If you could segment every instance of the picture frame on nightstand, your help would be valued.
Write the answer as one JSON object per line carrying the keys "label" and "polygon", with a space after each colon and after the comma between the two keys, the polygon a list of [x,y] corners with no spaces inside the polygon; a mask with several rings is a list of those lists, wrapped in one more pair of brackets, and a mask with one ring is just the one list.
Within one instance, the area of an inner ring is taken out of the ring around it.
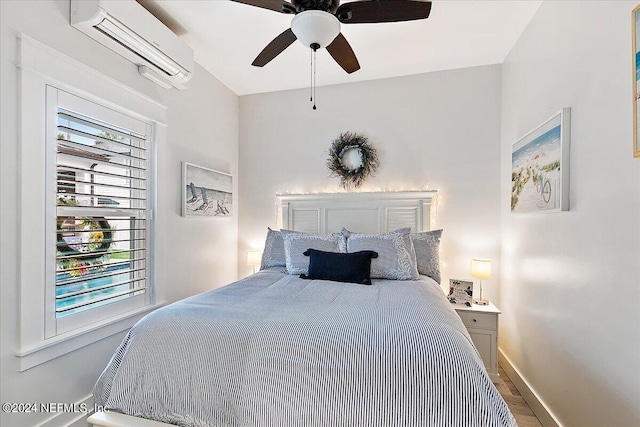
{"label": "picture frame on nightstand", "polygon": [[456,279],[450,279],[449,293],[447,298],[451,304],[460,305],[468,307],[472,307],[473,295],[473,281],[468,281]]}

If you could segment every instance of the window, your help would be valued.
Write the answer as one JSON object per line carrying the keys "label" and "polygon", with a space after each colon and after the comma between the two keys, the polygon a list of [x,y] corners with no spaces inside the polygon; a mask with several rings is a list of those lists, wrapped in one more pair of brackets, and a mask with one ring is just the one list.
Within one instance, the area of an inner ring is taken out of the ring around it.
{"label": "window", "polygon": [[46,322],[45,338],[53,337],[149,304],[151,299],[150,275],[151,206],[150,199],[151,189],[150,124],[60,90],[49,87],[47,93],[47,181],[53,183],[48,185],[46,196],[47,212],[56,212],[47,218],[46,231],[47,235]]}
{"label": "window", "polygon": [[161,146],[166,136],[166,107],[156,100],[123,84],[20,33],[17,39],[19,46],[19,100],[20,132],[17,200],[6,203],[17,203],[19,245],[16,249],[19,286],[19,340],[16,352],[20,372],[126,330],[147,313],[165,304],[163,298],[164,284],[162,275],[155,275],[154,207],[156,147]]}

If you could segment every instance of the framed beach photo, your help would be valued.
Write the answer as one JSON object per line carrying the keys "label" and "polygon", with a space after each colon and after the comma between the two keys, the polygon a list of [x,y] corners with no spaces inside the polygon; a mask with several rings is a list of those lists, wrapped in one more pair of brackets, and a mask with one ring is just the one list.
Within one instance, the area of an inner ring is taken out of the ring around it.
{"label": "framed beach photo", "polygon": [[632,51],[633,57],[632,61],[633,65],[633,120],[633,149],[634,157],[640,157],[639,126],[640,128],[640,109],[638,104],[640,100],[639,84],[640,78],[640,21],[640,4],[632,11]]}
{"label": "framed beach photo", "polygon": [[232,215],[233,199],[233,181],[232,176],[228,174],[189,163],[183,161],[182,166],[182,216],[189,217],[229,217]]}
{"label": "framed beach photo", "polygon": [[569,211],[569,163],[570,141],[570,108],[563,108],[561,111],[513,144],[512,148],[511,203],[511,213],[539,212]]}

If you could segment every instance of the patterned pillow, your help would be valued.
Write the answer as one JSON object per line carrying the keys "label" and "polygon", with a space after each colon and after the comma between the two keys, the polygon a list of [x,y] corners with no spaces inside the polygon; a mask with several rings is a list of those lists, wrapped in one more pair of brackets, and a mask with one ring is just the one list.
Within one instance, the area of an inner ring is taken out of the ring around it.
{"label": "patterned pillow", "polygon": [[398,280],[417,280],[419,276],[416,263],[416,256],[410,236],[410,228],[405,228],[390,232],[378,234],[371,234],[353,233],[343,228],[342,233],[347,236],[347,251],[348,253],[366,250],[371,250],[378,253],[378,258],[372,260],[371,267],[371,277]]}
{"label": "patterned pillow", "polygon": [[271,267],[286,266],[286,262],[284,246],[284,241],[280,232],[268,228],[268,230],[262,257],[260,271]]}
{"label": "patterned pillow", "polygon": [[416,255],[418,272],[423,275],[431,277],[439,284],[441,283],[441,276],[439,254],[439,249],[440,239],[443,231],[442,229],[427,232],[413,233],[412,232],[411,237]]}
{"label": "patterned pillow", "polygon": [[346,238],[342,233],[320,234],[305,233],[282,229],[281,232],[284,242],[287,274],[308,274],[309,258],[304,255],[304,252],[309,249],[314,249],[329,252],[335,252],[346,253]]}

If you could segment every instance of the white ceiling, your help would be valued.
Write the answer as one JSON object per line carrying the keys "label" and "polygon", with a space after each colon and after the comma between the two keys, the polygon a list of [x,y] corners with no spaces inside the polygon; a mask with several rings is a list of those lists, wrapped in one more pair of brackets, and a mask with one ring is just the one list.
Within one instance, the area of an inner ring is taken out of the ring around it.
{"label": "white ceiling", "polygon": [[[471,1],[443,0],[433,2],[431,14],[427,20],[392,23],[342,25],[341,31],[352,47],[362,68],[350,75],[343,71],[323,48],[317,55],[317,86],[416,74],[433,71],[502,63],[509,52],[541,4],[543,0],[529,1]],[[183,27],[177,31],[182,39],[195,49],[195,60],[235,93],[241,95],[308,87],[310,83],[310,50],[297,41],[262,69],[250,65],[259,52],[274,38],[289,27],[292,16],[225,0],[155,0],[153,7],[162,15],[166,14],[175,22],[172,28]],[[149,0],[137,0],[143,3],[153,3]]]}

